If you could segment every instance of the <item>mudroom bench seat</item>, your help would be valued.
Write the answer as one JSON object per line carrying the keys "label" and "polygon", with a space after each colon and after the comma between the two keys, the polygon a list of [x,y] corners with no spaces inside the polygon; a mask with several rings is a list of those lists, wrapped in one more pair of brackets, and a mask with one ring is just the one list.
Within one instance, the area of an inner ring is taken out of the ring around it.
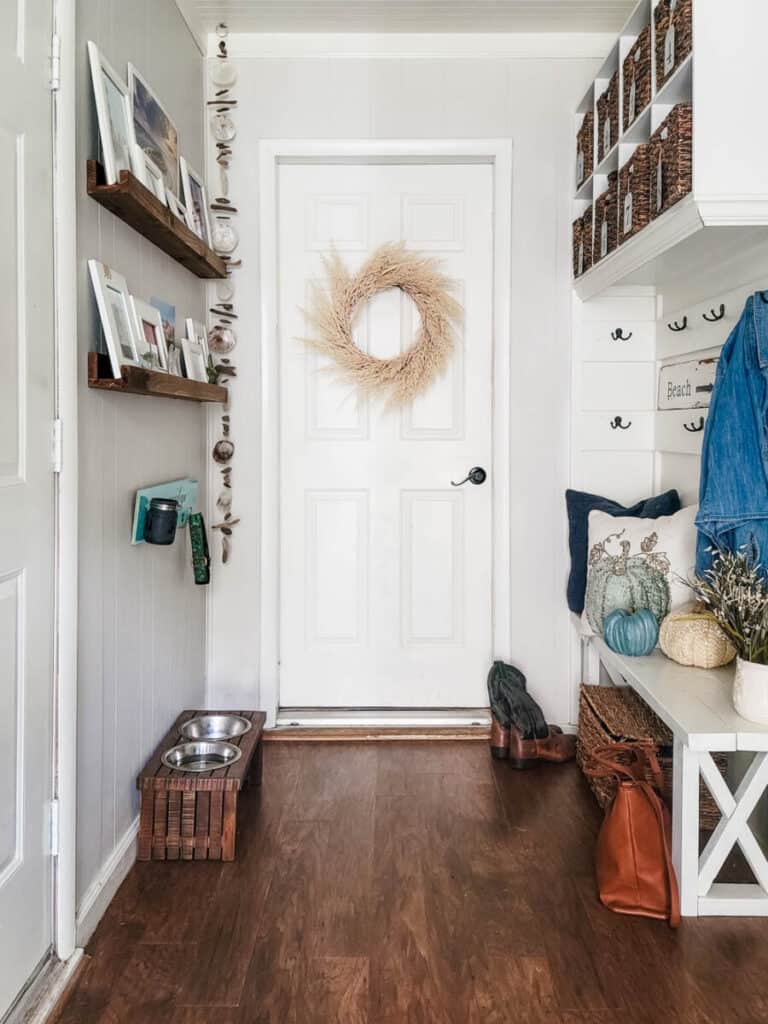
{"label": "mudroom bench seat", "polygon": [[[587,683],[609,682],[632,687],[671,729],[674,739],[673,806],[673,857],[680,887],[681,911],[684,916],[768,916],[768,861],[750,826],[750,818],[768,785],[768,730],[739,717],[731,703],[734,667],[707,670],[684,667],[668,659],[658,650],[646,657],[624,657],[610,650],[600,637],[585,641],[584,678]],[[701,776],[721,812],[721,819],[700,854],[699,849],[699,781]],[[710,755],[714,752],[743,752],[752,758],[735,791],[731,792]],[[738,844],[755,877],[755,884],[727,884],[714,882],[734,845]]]}

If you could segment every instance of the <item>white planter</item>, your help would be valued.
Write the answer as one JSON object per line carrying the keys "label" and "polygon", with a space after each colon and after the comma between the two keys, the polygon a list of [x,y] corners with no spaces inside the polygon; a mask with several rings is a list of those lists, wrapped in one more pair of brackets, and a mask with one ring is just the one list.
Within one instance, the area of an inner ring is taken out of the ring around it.
{"label": "white planter", "polygon": [[750,721],[768,726],[768,665],[764,665],[747,662],[738,657],[733,687],[733,704],[739,715]]}

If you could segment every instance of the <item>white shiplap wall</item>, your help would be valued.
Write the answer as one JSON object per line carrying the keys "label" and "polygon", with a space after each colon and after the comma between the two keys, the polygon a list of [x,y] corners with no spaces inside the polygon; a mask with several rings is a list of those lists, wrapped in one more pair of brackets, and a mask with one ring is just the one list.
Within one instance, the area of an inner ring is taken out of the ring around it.
{"label": "white shiplap wall", "polygon": [[80,465],[80,594],[79,603],[77,899],[81,914],[90,907],[111,857],[131,826],[139,809],[134,777],[157,741],[181,708],[202,703],[204,696],[205,593],[192,580],[186,534],[170,548],[132,547],[128,541],[135,488],[186,475],[197,477],[204,489],[206,468],[204,411],[197,404],[108,394],[86,389],[86,353],[98,341],[99,325],[87,275],[87,258],[99,258],[126,276],[131,291],[140,297],[162,296],[176,305],[178,318],[189,314],[202,319],[205,289],[198,280],[85,195],[85,159],[98,155],[96,128],[85,42],[94,39],[112,65],[124,75],[129,59],[143,72],[176,120],[183,152],[198,166],[203,160],[202,67],[200,54],[172,0],[140,0],[128,4],[113,0],[78,2],[78,286]]}

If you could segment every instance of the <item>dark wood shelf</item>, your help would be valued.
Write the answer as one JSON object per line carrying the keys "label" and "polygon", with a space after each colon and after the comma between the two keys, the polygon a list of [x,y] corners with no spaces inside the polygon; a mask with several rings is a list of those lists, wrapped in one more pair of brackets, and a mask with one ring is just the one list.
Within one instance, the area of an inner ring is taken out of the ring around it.
{"label": "dark wood shelf", "polygon": [[109,358],[105,355],[94,352],[88,352],[88,384],[89,388],[121,393],[202,402],[226,402],[229,390],[224,386],[205,383],[166,373],[148,370],[140,367],[125,365],[121,366],[121,378],[113,378]]}
{"label": "dark wood shelf", "polygon": [[118,217],[199,278],[216,279],[226,278],[226,263],[177,217],[148,189],[130,172],[121,170],[118,183],[111,185],[106,184],[102,164],[90,159],[87,163],[87,191],[92,198]]}

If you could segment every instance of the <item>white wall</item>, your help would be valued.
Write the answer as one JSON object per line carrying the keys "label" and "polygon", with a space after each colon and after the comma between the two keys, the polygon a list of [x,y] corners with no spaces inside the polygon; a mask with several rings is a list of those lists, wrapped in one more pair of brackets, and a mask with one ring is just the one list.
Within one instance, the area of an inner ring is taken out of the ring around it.
{"label": "white wall", "polygon": [[78,2],[78,283],[80,479],[80,590],[79,603],[77,907],[88,909],[100,882],[100,872],[133,823],[139,807],[134,778],[152,749],[181,709],[202,703],[204,691],[205,592],[193,584],[186,534],[170,548],[129,545],[133,495],[137,487],[187,475],[206,483],[205,414],[197,404],[103,393],[86,388],[86,354],[99,340],[98,320],[87,275],[87,258],[99,258],[123,274],[137,297],[162,296],[177,306],[177,317],[204,315],[204,288],[196,278],[86,196],[85,159],[99,155],[86,52],[86,40],[94,39],[111,64],[124,76],[129,59],[143,72],[176,120],[182,151],[198,166],[203,159],[202,58],[172,0],[141,0],[128,4],[113,0]]}
{"label": "white wall", "polygon": [[267,138],[512,138],[514,145],[512,288],[512,490],[513,658],[529,677],[530,688],[552,721],[568,721],[569,661],[565,584],[568,566],[564,493],[569,477],[570,309],[570,190],[572,179],[572,111],[611,42],[606,36],[302,37],[238,36],[230,41],[239,68],[236,155],[231,177],[231,195],[240,210],[242,270],[237,275],[240,343],[234,354],[239,373],[232,410],[232,432],[238,448],[233,467],[236,510],[244,519],[236,534],[232,564],[214,581],[210,619],[209,704],[253,706],[258,703],[258,499],[259,295],[257,196],[258,142]]}

